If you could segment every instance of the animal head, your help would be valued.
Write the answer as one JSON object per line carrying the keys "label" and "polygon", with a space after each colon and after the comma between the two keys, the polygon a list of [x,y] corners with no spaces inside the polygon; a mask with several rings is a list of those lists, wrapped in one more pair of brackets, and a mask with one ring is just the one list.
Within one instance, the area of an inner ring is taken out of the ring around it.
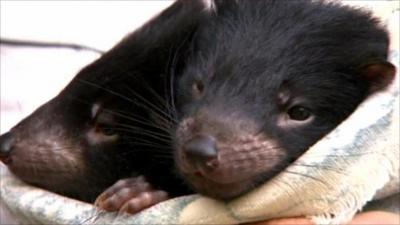
{"label": "animal head", "polygon": [[83,69],[60,94],[39,108],[9,131],[0,137],[0,158],[14,174],[28,183],[65,195],[87,201],[92,201],[99,193],[119,179],[128,176],[147,173],[173,164],[169,146],[169,122],[168,101],[165,96],[168,89],[168,75],[172,67],[179,67],[180,53],[196,28],[197,21],[206,13],[203,1],[177,1],[159,15],[130,35],[96,61]]}
{"label": "animal head", "polygon": [[195,34],[196,39],[192,47],[192,55],[177,83],[177,100],[179,119],[175,134],[176,158],[177,167],[189,185],[201,193],[221,199],[230,199],[250,190],[262,182],[269,180],[295,160],[313,144],[333,129],[350,114],[367,95],[383,88],[393,79],[395,67],[386,61],[388,46],[388,36],[386,31],[370,13],[332,3],[304,1],[214,1],[215,11],[209,20],[203,23]]}

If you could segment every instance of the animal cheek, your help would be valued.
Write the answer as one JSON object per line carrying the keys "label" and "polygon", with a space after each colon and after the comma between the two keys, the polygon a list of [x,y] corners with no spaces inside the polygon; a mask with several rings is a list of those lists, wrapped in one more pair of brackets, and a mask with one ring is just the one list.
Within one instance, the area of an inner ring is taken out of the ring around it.
{"label": "animal cheek", "polygon": [[81,173],[83,165],[82,155],[79,154],[79,147],[71,145],[66,146],[66,143],[48,144],[50,143],[57,142],[53,140],[48,143],[35,143],[22,141],[15,145],[11,157],[11,163],[7,165],[11,171],[23,180],[29,183],[39,183],[48,182],[40,179],[46,179],[57,180],[60,174],[70,174]]}
{"label": "animal cheek", "polygon": [[229,153],[225,154],[221,154],[218,170],[213,171],[214,173],[209,175],[214,177],[215,181],[230,183],[247,180],[249,179],[252,180],[261,175],[269,178],[271,177],[282,168],[283,162],[286,157],[284,150],[279,148],[267,147],[263,148],[255,148],[248,150],[242,149],[233,153],[232,148]]}

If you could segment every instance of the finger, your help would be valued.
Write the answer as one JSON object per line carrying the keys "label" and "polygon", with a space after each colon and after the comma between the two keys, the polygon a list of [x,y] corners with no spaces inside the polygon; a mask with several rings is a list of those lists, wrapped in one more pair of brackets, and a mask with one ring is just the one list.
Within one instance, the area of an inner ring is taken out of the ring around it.
{"label": "finger", "polygon": [[387,212],[379,211],[373,211],[369,212],[361,213],[355,216],[353,220],[348,224],[351,225],[382,225],[380,224],[389,225],[399,225],[400,223],[400,214],[391,213]]}
{"label": "finger", "polygon": [[254,223],[247,224],[250,225],[316,225],[309,219],[308,219],[301,217],[297,217],[293,218],[289,218],[275,219],[267,221],[263,221]]}

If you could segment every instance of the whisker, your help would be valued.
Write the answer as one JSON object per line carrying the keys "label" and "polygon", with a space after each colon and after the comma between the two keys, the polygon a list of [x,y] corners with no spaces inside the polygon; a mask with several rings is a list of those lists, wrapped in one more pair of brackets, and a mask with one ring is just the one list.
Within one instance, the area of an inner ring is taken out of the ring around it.
{"label": "whisker", "polygon": [[132,99],[126,96],[112,90],[99,85],[92,82],[90,82],[80,78],[76,78],[78,82],[80,82],[97,88],[105,91],[111,94],[121,98],[129,102],[135,103],[136,102]]}
{"label": "whisker", "polygon": [[[139,138],[136,136],[125,136],[124,139],[125,143],[127,141],[131,141],[131,143],[135,143],[140,144],[140,143],[149,144],[153,144],[162,147],[172,146],[172,141],[164,141],[161,143],[146,139],[142,138],[137,139]],[[167,147],[170,148],[172,147]]]}
{"label": "whisker", "polygon": [[169,133],[170,131],[170,127],[164,127],[159,125],[148,119],[136,114],[132,114],[124,113],[124,111],[112,110],[108,109],[104,109],[104,111],[113,115],[118,116],[133,122],[137,122],[137,123],[151,127],[157,128],[164,131]]}
{"label": "whisker", "polygon": [[[173,120],[173,118],[171,118],[169,114],[165,113],[163,109],[160,107],[149,101],[142,96],[140,95],[135,91],[131,88],[129,88],[129,90],[131,93],[132,94],[142,101],[148,105],[142,104],[141,106],[149,110],[150,111],[156,111],[159,113],[155,114],[160,116],[160,119],[166,119],[160,115],[162,115],[169,119]],[[136,101],[135,103],[137,104]]]}
{"label": "whisker", "polygon": [[[171,136],[167,134],[161,133],[162,132],[151,131],[147,129],[142,129],[144,128],[137,127],[130,125],[118,123],[113,124],[118,126],[112,129],[117,129],[121,131],[127,131],[131,130],[133,131],[137,131],[141,133],[149,133],[160,137],[164,137],[168,139],[171,139]],[[126,129],[122,129],[124,128],[128,128]],[[121,126],[122,128],[120,128]]]}
{"label": "whisker", "polygon": [[130,149],[127,151],[115,153],[120,156],[130,155],[134,154],[140,156],[138,155],[145,154],[151,154],[151,157],[158,155],[162,155],[168,157],[173,158],[173,153],[172,155],[171,151],[166,151],[171,149],[164,150],[166,149],[154,148],[149,148],[151,149],[145,148],[138,148],[134,149]]}
{"label": "whisker", "polygon": [[155,140],[164,141],[162,142],[170,141],[170,139],[166,139],[162,136],[157,135],[157,133],[149,131],[139,130],[126,129],[118,128],[120,129],[116,128],[115,130],[124,131],[134,134],[146,135],[144,136],[152,138]]}
{"label": "whisker", "polygon": [[[166,133],[168,134],[172,133],[172,131],[170,123],[163,123],[161,124],[154,121],[148,120],[149,119],[139,120],[132,117],[133,119],[130,121],[136,122],[151,128],[155,128],[161,130]],[[128,118],[129,118],[129,116],[125,116]],[[141,117],[136,117],[139,118]],[[118,123],[121,124],[123,123]]]}
{"label": "whisker", "polygon": [[[175,69],[178,63],[179,59],[178,60],[178,55],[182,50],[184,46],[193,35],[193,32],[185,37],[184,37],[175,51],[171,51],[175,54],[174,55],[171,62],[170,67],[171,68],[169,72],[170,77],[169,82],[169,88],[170,92],[166,91],[166,93],[170,93],[170,96],[168,96],[169,101],[167,102],[170,102],[170,113],[175,120],[173,120],[177,125],[178,121],[176,119],[177,114],[175,100],[175,94],[174,90],[175,86],[174,87],[175,81],[175,77],[176,71]],[[166,82],[166,85],[168,85],[168,82]]]}
{"label": "whisker", "polygon": [[157,149],[164,149],[173,150],[170,148],[165,146],[159,145],[154,145],[150,143],[140,142],[130,141],[126,141],[123,143],[131,144],[135,144],[141,146],[155,147]]}
{"label": "whisker", "polygon": [[171,143],[164,142],[162,142],[166,144],[162,144],[158,142],[154,142],[148,141],[147,140],[142,138],[138,139],[137,137],[129,137],[129,136],[123,140],[123,143],[130,144],[135,144],[139,145],[141,144],[145,144],[149,146],[151,145],[155,147],[165,148],[172,149],[169,144]]}
{"label": "whisker", "polygon": [[[122,94],[112,90],[99,85],[92,82],[86,81],[87,80],[77,78],[77,81],[98,88],[123,99],[129,102],[133,103],[137,105],[139,103],[134,100]],[[132,89],[129,89],[135,96],[144,102],[148,104],[147,105],[143,104],[139,105],[151,111],[154,110],[158,111],[161,114],[155,114],[157,115],[161,118],[159,119],[165,120],[165,118],[158,115],[170,116],[169,115],[165,113],[162,109],[154,104],[151,103],[147,100],[138,94]]]}
{"label": "whisker", "polygon": [[141,85],[142,83],[144,88],[145,86],[151,93],[159,102],[159,103],[163,105],[165,104],[166,106],[168,105],[168,101],[162,97],[159,93],[156,92],[146,80],[142,80]]}

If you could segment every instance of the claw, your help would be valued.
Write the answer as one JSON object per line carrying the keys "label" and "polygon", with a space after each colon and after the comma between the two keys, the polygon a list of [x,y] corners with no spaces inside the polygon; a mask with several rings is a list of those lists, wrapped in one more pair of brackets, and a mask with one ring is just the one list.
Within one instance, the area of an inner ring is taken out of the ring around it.
{"label": "claw", "polygon": [[116,211],[128,213],[133,214],[147,208],[160,202],[168,199],[168,195],[167,192],[160,190],[156,190],[147,182],[143,176],[142,176],[120,180],[105,191],[97,198],[94,204],[99,208],[108,211]]}

